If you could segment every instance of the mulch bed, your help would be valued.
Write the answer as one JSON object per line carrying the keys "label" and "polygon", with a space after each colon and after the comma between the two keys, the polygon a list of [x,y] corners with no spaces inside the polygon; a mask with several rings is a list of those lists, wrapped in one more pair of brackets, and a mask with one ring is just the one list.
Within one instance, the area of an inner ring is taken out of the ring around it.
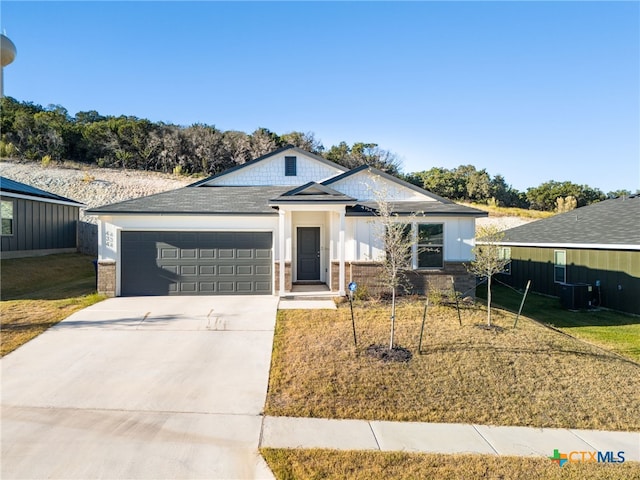
{"label": "mulch bed", "polygon": [[412,357],[412,353],[407,349],[403,347],[397,346],[390,349],[387,345],[372,344],[364,351],[367,355],[382,361],[385,362],[408,362]]}

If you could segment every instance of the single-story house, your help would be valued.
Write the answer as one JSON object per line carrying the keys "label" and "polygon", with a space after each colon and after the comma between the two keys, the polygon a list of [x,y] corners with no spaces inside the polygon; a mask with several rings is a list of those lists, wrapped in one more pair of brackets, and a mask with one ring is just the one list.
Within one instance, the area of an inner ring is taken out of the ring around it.
{"label": "single-story house", "polygon": [[77,232],[79,217],[79,210],[83,204],[38,188],[0,176],[0,188],[1,248],[2,258],[12,258],[60,253],[73,252],[77,251]]}
{"label": "single-story house", "polygon": [[588,293],[587,306],[600,306],[628,313],[640,314],[640,194],[603,201],[507,230],[500,243],[511,258],[511,264],[507,274],[501,274],[501,280],[515,287],[523,288],[528,280],[532,281],[531,290],[544,294],[561,297],[568,289],[585,286]]}
{"label": "single-story house", "polygon": [[295,147],[288,146],[180,189],[91,209],[85,213],[98,216],[98,290],[109,295],[270,294],[284,296],[300,283],[322,284],[336,295],[344,295],[349,281],[373,287],[378,280],[379,260],[384,251],[376,234],[375,192],[384,192],[400,220],[411,213],[420,211],[420,218],[413,231],[416,236],[412,277],[415,289],[419,291],[434,286],[450,289],[452,275],[462,291],[474,287],[474,278],[468,274],[463,264],[471,259],[476,217],[487,215],[476,209],[459,205],[368,166],[363,166],[351,170]]}

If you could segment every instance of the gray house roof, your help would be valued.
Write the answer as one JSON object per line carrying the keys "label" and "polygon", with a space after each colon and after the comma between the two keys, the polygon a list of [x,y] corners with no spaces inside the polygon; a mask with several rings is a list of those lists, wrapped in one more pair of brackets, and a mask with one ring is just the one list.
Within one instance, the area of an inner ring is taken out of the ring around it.
{"label": "gray house roof", "polygon": [[84,204],[38,188],[1,176],[0,177],[0,193],[10,196],[31,197],[35,200],[57,203],[71,204],[71,206],[75,206],[82,207]]}
{"label": "gray house roof", "polygon": [[488,215],[481,210],[459,205],[369,166],[365,165],[335,176],[321,183],[311,182],[292,189],[291,186],[228,186],[206,185],[209,180],[252,164],[288,150],[292,150],[317,159],[322,162],[343,170],[346,168],[295,147],[288,146],[240,166],[180,189],[91,209],[85,213],[92,215],[122,214],[207,215],[277,215],[277,205],[297,203],[310,204],[331,204],[346,205],[346,216],[372,216],[376,214],[376,202],[361,202],[330,187],[334,183],[349,176],[365,170],[418,192],[435,200],[431,201],[399,202],[393,204],[394,211],[399,215],[407,215],[417,212],[425,216],[470,216],[479,217]]}
{"label": "gray house roof", "polygon": [[354,204],[357,200],[327,186],[314,182],[310,182],[306,184],[289,191],[272,200],[271,203],[275,205],[283,203],[331,203]]}
{"label": "gray house roof", "polygon": [[600,202],[507,230],[503,239],[500,243],[505,245],[603,249],[625,249],[640,250],[640,195],[634,195],[629,197],[621,197]]}
{"label": "gray house roof", "polygon": [[253,186],[238,187],[230,186],[202,187],[195,188],[190,186],[179,189],[99,207],[87,210],[86,214],[151,214],[200,215],[204,214],[219,215],[277,215],[277,211],[269,205],[269,200],[287,192],[291,187]]}
{"label": "gray house roof", "polygon": [[[448,216],[487,217],[488,213],[478,209],[457,204],[453,202],[442,203],[436,202],[408,202],[390,202],[391,211],[396,215],[401,216],[417,215],[418,217],[423,216]],[[347,216],[376,216],[377,206],[376,202],[362,202],[352,207],[347,207]]]}

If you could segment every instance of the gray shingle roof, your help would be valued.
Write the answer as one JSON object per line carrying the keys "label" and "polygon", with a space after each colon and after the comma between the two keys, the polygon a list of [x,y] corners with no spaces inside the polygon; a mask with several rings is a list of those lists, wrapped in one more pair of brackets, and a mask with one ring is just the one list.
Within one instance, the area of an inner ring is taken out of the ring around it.
{"label": "gray shingle roof", "polygon": [[57,202],[62,202],[75,204],[79,207],[83,206],[83,204],[79,202],[61,196],[35,187],[0,176],[0,191],[2,192],[11,193],[33,197],[44,200],[53,200]]}
{"label": "gray shingle roof", "polygon": [[277,210],[269,206],[269,200],[289,191],[290,187],[255,186],[235,187],[230,186],[210,187],[188,187],[121,202],[88,210],[86,214],[152,214],[202,215],[204,214],[223,215],[277,215]]}
{"label": "gray shingle roof", "polygon": [[[487,212],[482,211],[478,209],[457,204],[452,202],[446,203],[431,201],[417,202],[413,200],[408,202],[390,202],[391,211],[400,216],[404,216],[411,215],[417,212],[419,216],[464,216],[483,217],[488,216]],[[353,207],[347,207],[347,216],[374,216],[377,206],[375,202],[363,202]]]}
{"label": "gray shingle roof", "polygon": [[356,202],[356,199],[324,185],[313,182],[308,183],[289,191],[288,191],[276,198],[272,199],[272,204],[289,203],[306,203],[310,202],[319,203],[333,203],[352,204]]}
{"label": "gray shingle roof", "polygon": [[606,200],[565,213],[510,229],[505,231],[505,236],[501,242],[505,244],[536,246],[562,245],[579,247],[604,248],[610,247],[640,249],[640,194],[629,197]]}

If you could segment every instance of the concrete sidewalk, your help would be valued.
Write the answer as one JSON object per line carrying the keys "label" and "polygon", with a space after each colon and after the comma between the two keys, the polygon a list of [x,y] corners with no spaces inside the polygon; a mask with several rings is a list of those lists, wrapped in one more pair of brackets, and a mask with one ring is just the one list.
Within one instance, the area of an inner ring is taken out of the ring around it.
{"label": "concrete sidewalk", "polygon": [[554,455],[554,448],[563,453],[600,451],[613,453],[624,452],[624,461],[640,461],[640,433],[566,429],[491,426],[464,424],[452,424],[351,420],[340,420],[284,417],[264,417],[260,446],[276,448],[318,448],[344,450],[402,451],[420,453],[462,454],[467,453],[512,456],[529,456],[548,457]]}

